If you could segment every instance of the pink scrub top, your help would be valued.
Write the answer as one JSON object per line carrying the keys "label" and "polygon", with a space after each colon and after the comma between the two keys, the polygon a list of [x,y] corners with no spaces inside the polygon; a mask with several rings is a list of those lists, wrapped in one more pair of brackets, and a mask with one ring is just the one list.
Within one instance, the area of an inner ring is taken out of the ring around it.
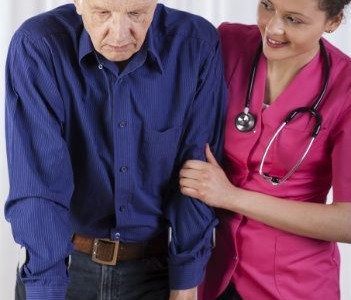
{"label": "pink scrub top", "polygon": [[[263,104],[266,76],[266,58],[261,54],[258,65],[250,110],[258,119],[253,132],[241,133],[234,127],[235,117],[244,109],[251,67],[254,56],[261,39],[257,26],[224,23],[219,28],[221,36],[228,92],[228,108],[225,133],[225,152],[227,173],[233,184],[244,189],[271,195],[291,201],[325,203],[328,192],[333,185],[333,202],[351,202],[351,59],[324,40],[331,66],[329,83],[326,95],[318,109],[322,116],[322,128],[307,156],[299,168],[286,182],[279,186],[273,186],[259,175],[259,167],[266,145],[289,112],[298,107],[311,106],[320,93],[323,85],[323,58],[320,53],[298,73],[296,77],[277,99],[266,109]],[[200,289],[199,299],[214,300],[232,281],[244,300],[272,300],[276,299],[295,300],[318,300],[322,299],[335,300],[340,299],[339,284],[339,253],[336,243],[298,236],[266,225],[234,213],[219,211],[220,224],[217,229],[217,243],[209,263],[205,280]],[[307,114],[287,124],[267,155],[263,170],[272,176],[283,177],[301,156],[310,139],[314,121]]]}

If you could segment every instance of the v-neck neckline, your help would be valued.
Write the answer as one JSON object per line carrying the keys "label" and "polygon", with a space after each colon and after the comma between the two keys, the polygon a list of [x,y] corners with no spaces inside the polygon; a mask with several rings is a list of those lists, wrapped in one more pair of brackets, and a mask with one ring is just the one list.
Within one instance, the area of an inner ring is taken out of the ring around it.
{"label": "v-neck neckline", "polygon": [[252,98],[253,106],[257,108],[255,110],[263,115],[267,115],[276,114],[278,112],[284,112],[300,107],[311,106],[320,91],[323,80],[323,63],[320,52],[318,52],[313,59],[302,68],[291,81],[288,85],[275,100],[264,109],[265,101],[264,103],[267,75],[267,60],[262,53],[258,63]]}

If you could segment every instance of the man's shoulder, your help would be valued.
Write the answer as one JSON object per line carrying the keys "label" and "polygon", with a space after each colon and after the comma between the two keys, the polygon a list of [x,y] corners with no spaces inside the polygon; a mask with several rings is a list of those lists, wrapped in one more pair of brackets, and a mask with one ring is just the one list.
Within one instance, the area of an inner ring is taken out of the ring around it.
{"label": "man's shoulder", "polygon": [[37,41],[49,36],[60,35],[71,35],[74,39],[78,35],[82,28],[82,22],[80,16],[77,15],[74,5],[70,4],[60,6],[54,9],[40,14],[30,18],[21,25],[17,31],[17,33],[20,33],[28,37],[33,42]]}
{"label": "man's shoulder", "polygon": [[218,39],[218,33],[216,29],[209,21],[202,17],[191,13],[167,7],[159,3],[155,15],[155,21],[153,25],[154,29],[161,34],[170,36],[174,36],[178,38],[189,39],[195,39],[212,44],[217,43]]}

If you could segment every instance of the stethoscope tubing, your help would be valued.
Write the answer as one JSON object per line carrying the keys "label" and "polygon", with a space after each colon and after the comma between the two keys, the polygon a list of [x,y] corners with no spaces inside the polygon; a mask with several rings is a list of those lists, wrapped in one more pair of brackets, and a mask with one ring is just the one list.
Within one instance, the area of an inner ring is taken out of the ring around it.
{"label": "stethoscope tubing", "polygon": [[[263,154],[259,168],[259,174],[273,185],[277,186],[285,182],[299,167],[307,155],[320,131],[322,123],[322,117],[317,109],[324,98],[328,87],[330,72],[330,67],[327,52],[323,43],[320,39],[320,47],[322,55],[324,59],[324,80],[322,89],[319,95],[312,105],[311,107],[299,107],[290,112],[268,143]],[[302,155],[295,165],[290,169],[286,175],[281,178],[269,175],[263,171],[264,164],[268,153],[273,143],[285,126],[299,115],[299,114],[309,113],[315,120],[315,125],[311,134],[311,139]],[[256,119],[249,111],[251,100],[252,92],[254,84],[257,66],[259,58],[262,52],[262,41],[257,50],[250,73],[250,80],[245,103],[244,111],[235,118],[235,127],[242,133],[250,131],[255,127]],[[246,128],[244,123],[248,120]]]}
{"label": "stethoscope tubing", "polygon": [[279,179],[279,178],[272,176],[270,176],[263,172],[263,168],[266,157],[270,148],[274,141],[282,130],[287,124],[286,122],[285,122],[281,124],[281,125],[270,140],[265,150],[260,164],[259,171],[260,176],[261,176],[275,186],[281,185],[283,183],[295,172],[305,158],[316,138],[316,136],[312,136],[311,140],[310,141],[303,154],[298,161],[289,171],[285,176]]}

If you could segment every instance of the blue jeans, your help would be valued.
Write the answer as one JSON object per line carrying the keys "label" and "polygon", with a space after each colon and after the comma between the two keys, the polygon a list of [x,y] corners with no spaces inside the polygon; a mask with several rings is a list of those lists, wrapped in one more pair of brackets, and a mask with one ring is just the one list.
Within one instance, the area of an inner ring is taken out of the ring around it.
{"label": "blue jeans", "polygon": [[216,300],[242,300],[240,296],[237,292],[233,284],[231,282],[226,289]]}
{"label": "blue jeans", "polygon": [[[169,295],[168,270],[166,257],[152,257],[140,260],[130,261],[119,261],[116,266],[111,266],[101,265],[93,262],[89,256],[80,252],[74,251],[71,257],[71,264],[69,268],[70,282],[66,298],[66,300],[169,300]],[[16,292],[16,300],[25,300],[25,290],[22,282],[17,275]]]}

